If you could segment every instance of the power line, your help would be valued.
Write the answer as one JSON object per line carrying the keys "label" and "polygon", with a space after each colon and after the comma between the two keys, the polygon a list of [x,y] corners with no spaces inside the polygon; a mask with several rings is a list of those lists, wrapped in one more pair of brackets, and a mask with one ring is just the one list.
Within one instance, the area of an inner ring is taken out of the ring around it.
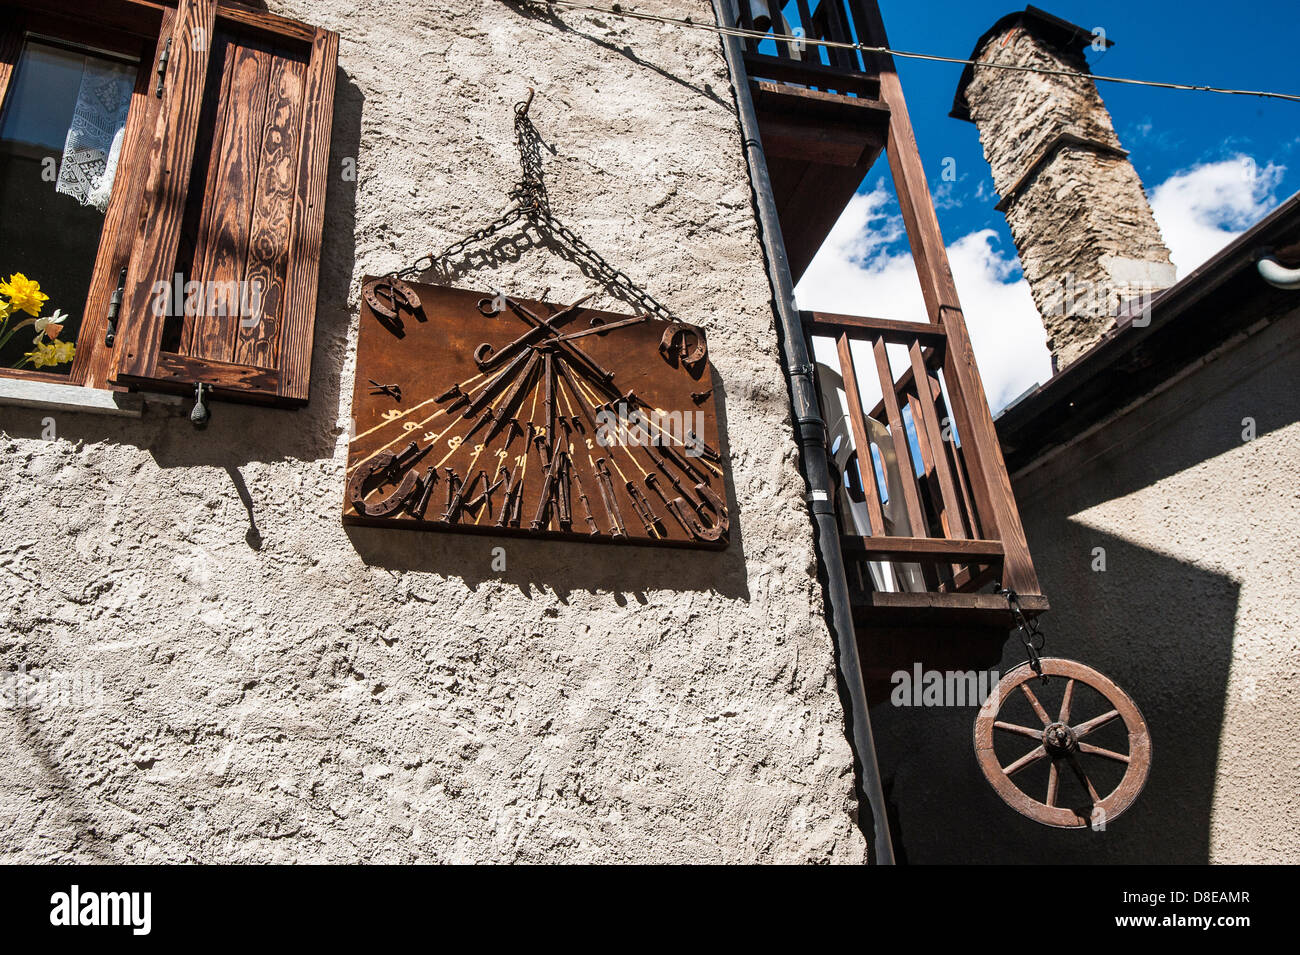
{"label": "power line", "polygon": [[778,41],[799,47],[810,45],[833,49],[848,49],[870,54],[884,54],[902,58],[970,66],[976,68],[1062,76],[1118,84],[1166,89],[1268,98],[1300,102],[1300,94],[1226,88],[1204,85],[1143,80],[1050,68],[981,62],[974,60],[901,50],[852,42],[810,38],[792,34],[780,34],[694,21],[690,18],[677,18],[629,10],[616,3],[611,9],[571,0],[520,0],[526,4],[588,11],[616,17],[652,22],[749,39]]}

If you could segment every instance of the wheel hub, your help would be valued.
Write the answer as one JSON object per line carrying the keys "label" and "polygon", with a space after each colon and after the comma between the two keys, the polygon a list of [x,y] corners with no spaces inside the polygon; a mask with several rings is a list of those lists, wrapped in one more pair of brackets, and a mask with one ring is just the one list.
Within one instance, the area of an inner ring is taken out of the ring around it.
{"label": "wheel hub", "polygon": [[1076,734],[1068,724],[1058,721],[1050,724],[1043,729],[1043,744],[1052,755],[1063,755],[1077,749],[1078,743]]}

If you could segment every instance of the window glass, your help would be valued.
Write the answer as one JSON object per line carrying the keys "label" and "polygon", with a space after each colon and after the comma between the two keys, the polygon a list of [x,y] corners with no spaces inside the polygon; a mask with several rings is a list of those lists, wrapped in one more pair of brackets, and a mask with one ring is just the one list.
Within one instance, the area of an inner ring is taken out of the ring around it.
{"label": "window glass", "polygon": [[120,59],[29,37],[24,45],[0,117],[0,368],[22,367],[63,374],[69,372],[113,182],[137,67]]}

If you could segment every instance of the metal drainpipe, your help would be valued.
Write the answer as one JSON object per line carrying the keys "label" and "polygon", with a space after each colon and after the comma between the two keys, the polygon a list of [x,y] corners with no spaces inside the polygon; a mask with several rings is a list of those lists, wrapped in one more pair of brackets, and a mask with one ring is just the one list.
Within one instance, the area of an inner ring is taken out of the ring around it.
{"label": "metal drainpipe", "polygon": [[[839,670],[849,698],[851,739],[861,766],[863,797],[873,816],[875,863],[893,865],[894,857],[855,634],[850,599],[834,509],[826,445],[826,427],[819,408],[813,366],[793,295],[793,284],[738,38],[725,35],[720,37],[731,77],[760,224],[760,232],[780,326],[780,345],[787,368],[793,408],[809,502],[815,524],[818,550],[827,574],[832,629],[836,643]],[[711,0],[718,24],[731,25],[723,0]]]}

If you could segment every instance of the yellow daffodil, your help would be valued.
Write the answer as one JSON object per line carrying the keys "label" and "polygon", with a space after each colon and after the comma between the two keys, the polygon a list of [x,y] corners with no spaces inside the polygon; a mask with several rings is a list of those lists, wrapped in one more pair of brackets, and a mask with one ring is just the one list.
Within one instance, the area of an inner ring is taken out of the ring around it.
{"label": "yellow daffodil", "polygon": [[33,342],[39,344],[43,335],[55,341],[69,317],[57,308],[53,315],[42,318],[37,318],[34,323],[37,334]]}
{"label": "yellow daffodil", "polygon": [[75,356],[75,347],[74,343],[67,341],[58,341],[53,344],[54,354],[54,364],[60,364],[66,362],[71,362]]}
{"label": "yellow daffodil", "polygon": [[0,298],[0,322],[1,322],[7,319],[11,313],[11,307],[8,302],[7,302]]}
{"label": "yellow daffodil", "polygon": [[55,357],[55,346],[52,344],[37,344],[33,351],[26,353],[25,358],[31,361],[33,367],[38,369],[43,367],[50,366],[57,364]]}
{"label": "yellow daffodil", "polygon": [[0,282],[0,294],[8,297],[10,310],[22,310],[33,316],[39,315],[41,309],[49,296],[41,292],[39,283],[29,279],[22,273],[13,273],[7,282]]}

